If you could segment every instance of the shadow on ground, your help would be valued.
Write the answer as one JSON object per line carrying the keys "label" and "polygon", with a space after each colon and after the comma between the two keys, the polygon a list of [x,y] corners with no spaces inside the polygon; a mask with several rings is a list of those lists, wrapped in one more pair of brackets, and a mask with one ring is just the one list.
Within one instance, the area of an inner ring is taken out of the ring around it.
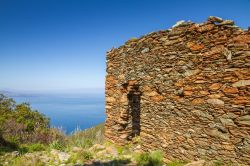
{"label": "shadow on ground", "polygon": [[126,159],[127,160],[116,159],[115,160],[104,162],[98,161],[94,161],[90,163],[82,165],[85,166],[134,166],[136,165],[132,164],[130,160]]}

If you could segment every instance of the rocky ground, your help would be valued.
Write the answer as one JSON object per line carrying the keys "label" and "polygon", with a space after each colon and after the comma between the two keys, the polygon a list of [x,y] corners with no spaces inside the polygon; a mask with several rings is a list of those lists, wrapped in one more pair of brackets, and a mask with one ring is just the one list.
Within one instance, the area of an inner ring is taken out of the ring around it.
{"label": "rocky ground", "polygon": [[[129,148],[123,148],[118,146],[105,144],[105,145],[96,144],[90,148],[85,149],[78,147],[74,147],[68,150],[62,151],[54,149],[23,154],[23,155],[16,151],[0,156],[0,162],[3,166],[16,165],[23,165],[27,166],[40,165],[44,165],[53,166],[58,165],[62,166],[85,165],[136,165],[131,152]],[[135,152],[139,152],[139,150],[137,151],[134,147]],[[139,146],[136,148],[140,148]]]}
{"label": "rocky ground", "polygon": [[[31,153],[21,154],[17,151],[11,152],[4,155],[0,156],[0,165],[5,166],[66,166],[134,166],[139,165],[136,160],[136,155],[142,153],[140,145],[131,145],[121,147],[110,143],[106,143],[104,144],[96,144],[88,149],[84,149],[79,147],[74,147],[70,149],[63,151],[52,149],[44,151],[33,152]],[[189,162],[190,163],[178,161],[170,162],[167,164],[162,164],[160,165],[173,166],[218,166],[223,164],[217,161],[211,161],[209,162],[202,160],[199,161]]]}

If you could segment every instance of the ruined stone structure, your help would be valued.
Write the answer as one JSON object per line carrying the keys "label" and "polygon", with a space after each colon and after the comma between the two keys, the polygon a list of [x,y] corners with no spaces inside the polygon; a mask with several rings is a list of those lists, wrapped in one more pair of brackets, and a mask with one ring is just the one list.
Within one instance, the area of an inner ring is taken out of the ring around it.
{"label": "ruined stone structure", "polygon": [[185,160],[212,159],[250,165],[250,30],[244,30],[234,25],[233,21],[221,19],[217,17],[209,17],[207,21],[201,24],[189,22],[180,22],[170,29],[148,34],[137,39],[133,38],[120,47],[109,51],[107,55],[106,100],[106,111],[107,115],[105,133],[106,139],[123,145],[137,135],[140,136],[143,150],[150,150],[159,149],[163,151],[166,160],[180,159]]}

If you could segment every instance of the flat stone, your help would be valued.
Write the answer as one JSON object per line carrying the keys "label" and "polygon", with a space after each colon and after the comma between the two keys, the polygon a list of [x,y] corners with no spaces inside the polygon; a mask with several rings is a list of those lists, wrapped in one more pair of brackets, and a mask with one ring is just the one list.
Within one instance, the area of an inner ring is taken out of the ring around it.
{"label": "flat stone", "polygon": [[116,101],[114,97],[106,97],[106,102],[110,102],[111,103]]}
{"label": "flat stone", "polygon": [[224,126],[236,126],[233,120],[231,119],[219,118],[221,122]]}
{"label": "flat stone", "polygon": [[219,83],[216,83],[212,84],[210,87],[209,85],[209,89],[213,90],[217,90],[221,88],[220,87],[223,85]]}
{"label": "flat stone", "polygon": [[219,99],[209,99],[208,98],[207,103],[214,105],[219,105],[223,106],[224,105],[224,101],[223,101]]}
{"label": "flat stone", "polygon": [[220,138],[225,140],[229,140],[229,135],[225,133],[223,133],[219,131],[217,130],[219,129],[209,129],[211,130],[206,130],[206,134],[210,135],[211,136]]}
{"label": "flat stone", "polygon": [[185,86],[183,89],[183,90],[188,91],[192,91],[193,89],[193,87],[191,86]]}
{"label": "flat stone", "polygon": [[149,52],[149,48],[145,48],[140,52],[143,54]]}
{"label": "flat stone", "polygon": [[239,120],[246,121],[250,121],[250,115],[245,115],[247,116],[242,116],[237,119]]}
{"label": "flat stone", "polygon": [[180,42],[180,40],[178,39],[176,40],[166,40],[163,44],[167,46],[172,45],[173,45]]}
{"label": "flat stone", "polygon": [[250,85],[250,80],[241,80],[237,82],[236,82],[233,84],[231,85],[234,87],[239,87],[246,86]]}
{"label": "flat stone", "polygon": [[217,99],[221,97],[221,95],[219,94],[212,94],[207,96],[212,99]]}
{"label": "flat stone", "polygon": [[199,93],[202,95],[208,95],[211,94],[207,91],[200,91]]}
{"label": "flat stone", "polygon": [[238,116],[233,113],[229,113],[222,115],[223,118],[230,119],[234,119],[238,117]]}
{"label": "flat stone", "polygon": [[163,41],[167,41],[168,39],[169,38],[165,36],[163,37],[162,37],[158,40]]}
{"label": "flat stone", "polygon": [[177,21],[175,25],[172,26],[172,28],[177,27],[186,22],[184,21],[186,20],[179,20],[181,21]]}
{"label": "flat stone", "polygon": [[214,27],[216,25],[212,24],[206,24],[201,26],[200,25],[197,29],[197,31],[198,31],[202,33],[207,31],[211,31]]}
{"label": "flat stone", "polygon": [[119,124],[124,125],[128,124],[128,121],[121,119],[119,119],[118,122]]}
{"label": "flat stone", "polygon": [[226,20],[222,21],[219,25],[234,25],[234,21],[230,20]]}
{"label": "flat stone", "polygon": [[122,134],[120,137],[120,138],[125,139],[128,137],[128,134]]}
{"label": "flat stone", "polygon": [[179,30],[173,30],[169,32],[168,37],[177,36],[183,34],[181,33],[185,33],[183,31]]}
{"label": "flat stone", "polygon": [[151,97],[153,96],[160,95],[155,91],[151,91],[149,92],[144,92],[143,95]]}
{"label": "flat stone", "polygon": [[210,120],[213,120],[213,116],[209,114],[206,112],[204,112],[199,110],[195,110],[191,112],[193,113],[197,116],[202,118],[206,118]]}
{"label": "flat stone", "polygon": [[229,93],[234,94],[239,92],[238,89],[239,88],[233,87],[227,87],[223,89],[224,94],[225,93]]}
{"label": "flat stone", "polygon": [[155,95],[157,96],[152,96],[151,99],[156,102],[159,102],[164,100],[165,99],[164,96],[160,95]]}
{"label": "flat stone", "polygon": [[242,116],[238,118],[237,119],[237,124],[244,126],[250,126],[250,115],[244,115],[246,116]]}
{"label": "flat stone", "polygon": [[243,53],[247,56],[250,56],[250,51],[246,51]]}
{"label": "flat stone", "polygon": [[183,75],[187,77],[198,74],[200,71],[201,70],[197,69],[195,70],[187,70]]}
{"label": "flat stone", "polygon": [[203,104],[204,103],[204,99],[202,98],[194,98],[196,99],[192,100],[192,104],[195,105]]}
{"label": "flat stone", "polygon": [[191,91],[185,91],[182,93],[186,96],[190,96],[194,93]]}
{"label": "flat stone", "polygon": [[208,19],[208,21],[213,22],[215,22],[219,23],[223,22],[223,19],[219,17],[213,16],[209,16]]}
{"label": "flat stone", "polygon": [[202,80],[198,80],[193,83],[195,83],[199,84],[206,83],[208,81]]}
{"label": "flat stone", "polygon": [[235,98],[234,101],[235,104],[245,104],[250,103],[250,101],[248,97],[244,96],[239,96]]}
{"label": "flat stone", "polygon": [[242,126],[250,126],[250,121],[238,121],[237,123]]}

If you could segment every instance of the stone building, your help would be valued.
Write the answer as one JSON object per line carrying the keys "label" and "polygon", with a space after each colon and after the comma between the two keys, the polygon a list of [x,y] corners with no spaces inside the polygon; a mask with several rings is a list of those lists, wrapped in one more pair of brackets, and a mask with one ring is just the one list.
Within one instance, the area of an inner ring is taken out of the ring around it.
{"label": "stone building", "polygon": [[170,29],[151,33],[141,37],[131,39],[118,48],[110,50],[107,54],[106,99],[106,111],[107,117],[105,127],[105,138],[119,144],[125,144],[137,135],[140,136],[143,150],[152,150],[159,149],[163,151],[166,160],[180,159],[185,160],[212,159],[250,165],[250,30],[244,30],[234,25],[232,20],[223,20],[217,17],[209,17],[207,21],[201,24],[189,22],[179,22]]}

